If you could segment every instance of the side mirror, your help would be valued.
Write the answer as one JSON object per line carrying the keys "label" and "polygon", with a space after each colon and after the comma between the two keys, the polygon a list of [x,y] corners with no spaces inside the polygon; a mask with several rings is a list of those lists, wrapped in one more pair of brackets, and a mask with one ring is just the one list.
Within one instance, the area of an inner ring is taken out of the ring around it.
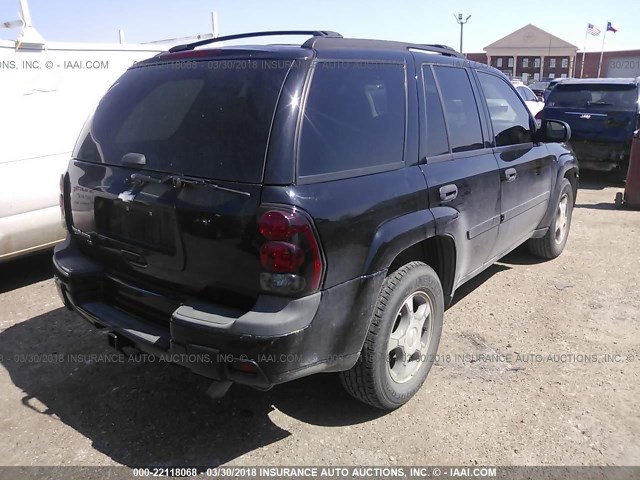
{"label": "side mirror", "polygon": [[567,142],[571,137],[571,127],[565,122],[557,120],[544,120],[541,124],[540,129],[536,132],[539,141],[544,142]]}

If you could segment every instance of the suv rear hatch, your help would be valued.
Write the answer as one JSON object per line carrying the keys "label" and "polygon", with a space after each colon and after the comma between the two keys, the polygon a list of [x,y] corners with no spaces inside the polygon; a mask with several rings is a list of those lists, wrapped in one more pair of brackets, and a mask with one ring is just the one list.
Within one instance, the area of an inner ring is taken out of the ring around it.
{"label": "suv rear hatch", "polygon": [[[192,52],[198,60],[185,61],[184,54],[164,55],[169,61],[148,61],[127,71],[108,91],[87,123],[78,141],[69,170],[72,228],[84,253],[104,265],[111,289],[117,292],[118,301],[131,310],[139,293],[125,285],[152,286],[167,292],[164,300],[136,308],[161,308],[167,297],[195,296],[231,306],[250,308],[260,289],[260,272],[258,223],[264,166],[270,132],[280,93],[292,63],[236,58],[243,53],[238,50],[235,59],[203,59],[203,51]],[[174,305],[166,305],[165,311],[171,311]]]}
{"label": "suv rear hatch", "polygon": [[572,139],[577,140],[604,143],[620,143],[629,142],[636,127],[638,112],[638,87],[633,83],[561,83],[556,86],[549,96],[544,113],[544,118],[566,121],[572,128]]}

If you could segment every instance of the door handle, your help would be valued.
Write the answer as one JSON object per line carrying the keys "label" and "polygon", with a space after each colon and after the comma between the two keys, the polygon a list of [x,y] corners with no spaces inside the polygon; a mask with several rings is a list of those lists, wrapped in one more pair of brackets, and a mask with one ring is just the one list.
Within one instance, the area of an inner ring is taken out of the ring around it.
{"label": "door handle", "polygon": [[443,186],[439,189],[440,197],[441,201],[446,202],[452,201],[457,197],[458,191],[456,184],[450,184]]}
{"label": "door handle", "polygon": [[515,180],[517,176],[517,172],[515,168],[510,168],[505,170],[504,175],[504,180],[507,182],[511,182]]}

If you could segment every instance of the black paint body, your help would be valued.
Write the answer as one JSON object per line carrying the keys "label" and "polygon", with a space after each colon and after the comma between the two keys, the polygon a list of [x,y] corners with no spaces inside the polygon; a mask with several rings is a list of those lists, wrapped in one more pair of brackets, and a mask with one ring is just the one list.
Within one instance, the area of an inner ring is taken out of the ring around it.
{"label": "black paint body", "polygon": [[[475,69],[488,68],[453,56],[428,54],[407,44],[325,38],[307,47],[265,47],[212,50],[211,59],[285,59],[294,63],[284,83],[271,128],[262,183],[215,181],[217,185],[240,193],[198,185],[179,189],[169,183],[135,186],[134,201],[123,203],[117,199],[124,192],[133,190],[129,177],[140,169],[135,165],[116,165],[72,159],[65,182],[65,205],[69,235],[67,241],[56,249],[54,260],[57,281],[65,303],[96,325],[115,333],[116,346],[134,344],[137,348],[157,354],[206,353],[255,362],[257,374],[234,372],[229,361],[179,362],[201,374],[264,388],[319,371],[345,370],[353,366],[359,356],[384,277],[397,258],[429,239],[440,238],[447,243],[445,294],[450,302],[456,288],[529,238],[543,234],[549,226],[561,178],[570,175],[577,179],[577,162],[568,146],[538,142],[495,148],[492,128]],[[406,99],[403,158],[390,158],[386,166],[304,177],[297,175],[300,127],[315,66],[322,61],[392,62],[404,67]],[[292,205],[307,213],[316,228],[325,266],[320,290],[301,298],[282,298],[260,290],[258,217],[269,205]],[[428,158],[422,65],[444,64],[468,71],[482,127],[483,148]],[[118,237],[118,221],[139,222],[138,238],[150,241],[129,242]],[[442,201],[442,187],[456,185],[456,198]],[[174,58],[168,54],[148,60],[148,69]],[[90,120],[78,144],[92,136]],[[505,172],[516,169],[515,181],[505,182]],[[209,60],[205,53],[199,52],[198,61]],[[122,209],[115,216],[110,209]],[[286,360],[277,355],[293,355]]]}

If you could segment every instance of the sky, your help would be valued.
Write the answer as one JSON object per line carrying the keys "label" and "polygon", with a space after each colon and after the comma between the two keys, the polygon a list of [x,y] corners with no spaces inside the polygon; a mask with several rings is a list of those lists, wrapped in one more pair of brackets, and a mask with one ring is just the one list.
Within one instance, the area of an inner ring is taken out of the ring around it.
{"label": "sky", "polygon": [[[458,49],[460,29],[453,15],[460,13],[472,16],[464,28],[464,53],[481,52],[485,46],[530,23],[583,49],[587,23],[592,23],[603,30],[609,20],[619,32],[607,34],[605,50],[640,49],[640,36],[635,29],[640,23],[640,0],[575,0],[531,2],[498,0],[398,0],[394,1],[370,0],[270,0],[35,0],[29,0],[33,24],[46,41],[118,42],[118,29],[124,29],[126,43],[150,41],[208,33],[212,30],[210,12],[217,11],[220,35],[263,30],[310,29],[332,30],[349,37],[389,39],[412,42],[446,44]],[[19,0],[0,0],[0,22],[18,19]],[[598,37],[588,36],[587,51],[601,51],[602,34]],[[0,38],[16,39],[18,31],[0,29]]]}

